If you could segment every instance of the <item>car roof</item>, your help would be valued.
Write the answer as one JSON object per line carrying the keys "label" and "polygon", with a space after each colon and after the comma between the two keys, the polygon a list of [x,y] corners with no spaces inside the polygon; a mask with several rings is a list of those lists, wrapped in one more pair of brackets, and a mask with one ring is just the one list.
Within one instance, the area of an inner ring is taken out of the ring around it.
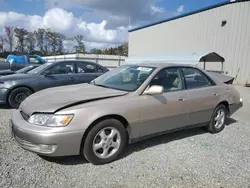
{"label": "car roof", "polygon": [[58,63],[71,62],[85,62],[89,63],[98,64],[94,61],[88,60],[57,60],[59,61],[50,62],[53,63]]}
{"label": "car roof", "polygon": [[135,63],[131,64],[133,63],[124,64],[124,65],[128,65],[141,66],[145,66],[157,68],[173,67],[196,67],[188,64],[172,63],[156,62],[157,63],[153,62],[148,62],[146,63]]}
{"label": "car roof", "polygon": [[100,64],[95,62],[96,61],[86,60],[82,59],[84,60],[60,60],[51,62],[47,62],[49,63],[58,64],[68,62],[78,63],[76,62],[82,63],[80,62],[84,63],[85,62],[86,63],[90,63],[103,68],[107,68],[105,67],[104,66]]}

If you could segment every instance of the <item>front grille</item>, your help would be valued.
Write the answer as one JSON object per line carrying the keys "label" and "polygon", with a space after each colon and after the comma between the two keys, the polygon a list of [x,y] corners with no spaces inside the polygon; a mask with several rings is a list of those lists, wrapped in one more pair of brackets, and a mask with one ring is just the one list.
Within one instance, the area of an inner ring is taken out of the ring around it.
{"label": "front grille", "polygon": [[29,117],[30,116],[24,113],[25,112],[20,111],[21,114],[24,119],[24,120],[28,121]]}

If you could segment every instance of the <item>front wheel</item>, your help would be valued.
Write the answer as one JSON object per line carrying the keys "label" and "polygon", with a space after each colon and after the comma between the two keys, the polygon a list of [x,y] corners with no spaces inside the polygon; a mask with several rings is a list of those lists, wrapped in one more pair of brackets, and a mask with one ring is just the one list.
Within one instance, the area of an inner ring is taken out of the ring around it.
{"label": "front wheel", "polygon": [[211,133],[217,133],[222,131],[225,127],[225,123],[227,118],[228,112],[228,111],[225,105],[221,104],[222,105],[218,105],[214,111],[212,117],[210,121],[210,124],[208,126],[208,131]]}
{"label": "front wheel", "polygon": [[10,106],[13,108],[17,109],[23,100],[25,99],[32,94],[32,91],[29,89],[25,87],[21,87],[17,88],[11,91],[8,97],[8,101]]}
{"label": "front wheel", "polygon": [[89,132],[84,142],[82,152],[83,150],[83,154],[87,160],[93,164],[98,165],[109,163],[117,159],[123,152],[126,146],[127,142],[127,134],[125,129],[122,123],[119,121],[115,119],[107,119],[96,124]]}

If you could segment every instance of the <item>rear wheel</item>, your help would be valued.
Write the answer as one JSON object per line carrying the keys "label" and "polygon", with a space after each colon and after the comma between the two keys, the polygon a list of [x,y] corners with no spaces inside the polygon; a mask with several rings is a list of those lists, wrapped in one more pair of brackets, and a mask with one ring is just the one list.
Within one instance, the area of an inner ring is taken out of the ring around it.
{"label": "rear wheel", "polygon": [[29,89],[25,87],[20,87],[18,88],[17,88],[11,91],[8,97],[8,100],[9,104],[12,108],[16,108],[16,110],[24,99],[25,99],[32,94],[32,91]]}
{"label": "rear wheel", "polygon": [[102,121],[95,125],[89,132],[83,144],[83,148],[82,150],[83,154],[87,160],[93,164],[97,165],[109,163],[117,159],[123,152],[126,146],[127,142],[127,134],[125,129],[122,123],[119,121],[115,119],[108,119],[103,121]]}
{"label": "rear wheel", "polygon": [[228,111],[225,105],[221,104],[222,105],[218,105],[214,111],[212,117],[210,121],[210,124],[208,126],[208,131],[212,133],[217,133],[222,131],[225,127],[225,123],[227,118],[228,112]]}

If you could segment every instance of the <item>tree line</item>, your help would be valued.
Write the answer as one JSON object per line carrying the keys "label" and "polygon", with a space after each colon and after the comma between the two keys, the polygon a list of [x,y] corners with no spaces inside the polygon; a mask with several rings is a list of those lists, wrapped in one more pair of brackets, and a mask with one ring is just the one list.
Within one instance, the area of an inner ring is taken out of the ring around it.
{"label": "tree line", "polygon": [[[62,55],[72,53],[85,53],[98,54],[117,55],[121,55],[128,56],[128,43],[125,43],[119,46],[114,48],[102,49],[95,49],[97,48],[92,49],[88,52],[86,51],[86,47],[84,43],[84,35],[77,35],[72,39],[66,38],[66,36],[58,32],[55,32],[50,29],[43,29],[41,28],[32,32],[27,31],[26,29],[17,27],[17,28],[12,27],[8,26],[4,26],[4,31],[5,31],[4,35],[0,36],[0,57],[6,58],[10,54],[22,55],[27,54],[31,55],[34,54],[42,56],[57,55]],[[64,41],[73,41],[74,45],[65,45]]]}

